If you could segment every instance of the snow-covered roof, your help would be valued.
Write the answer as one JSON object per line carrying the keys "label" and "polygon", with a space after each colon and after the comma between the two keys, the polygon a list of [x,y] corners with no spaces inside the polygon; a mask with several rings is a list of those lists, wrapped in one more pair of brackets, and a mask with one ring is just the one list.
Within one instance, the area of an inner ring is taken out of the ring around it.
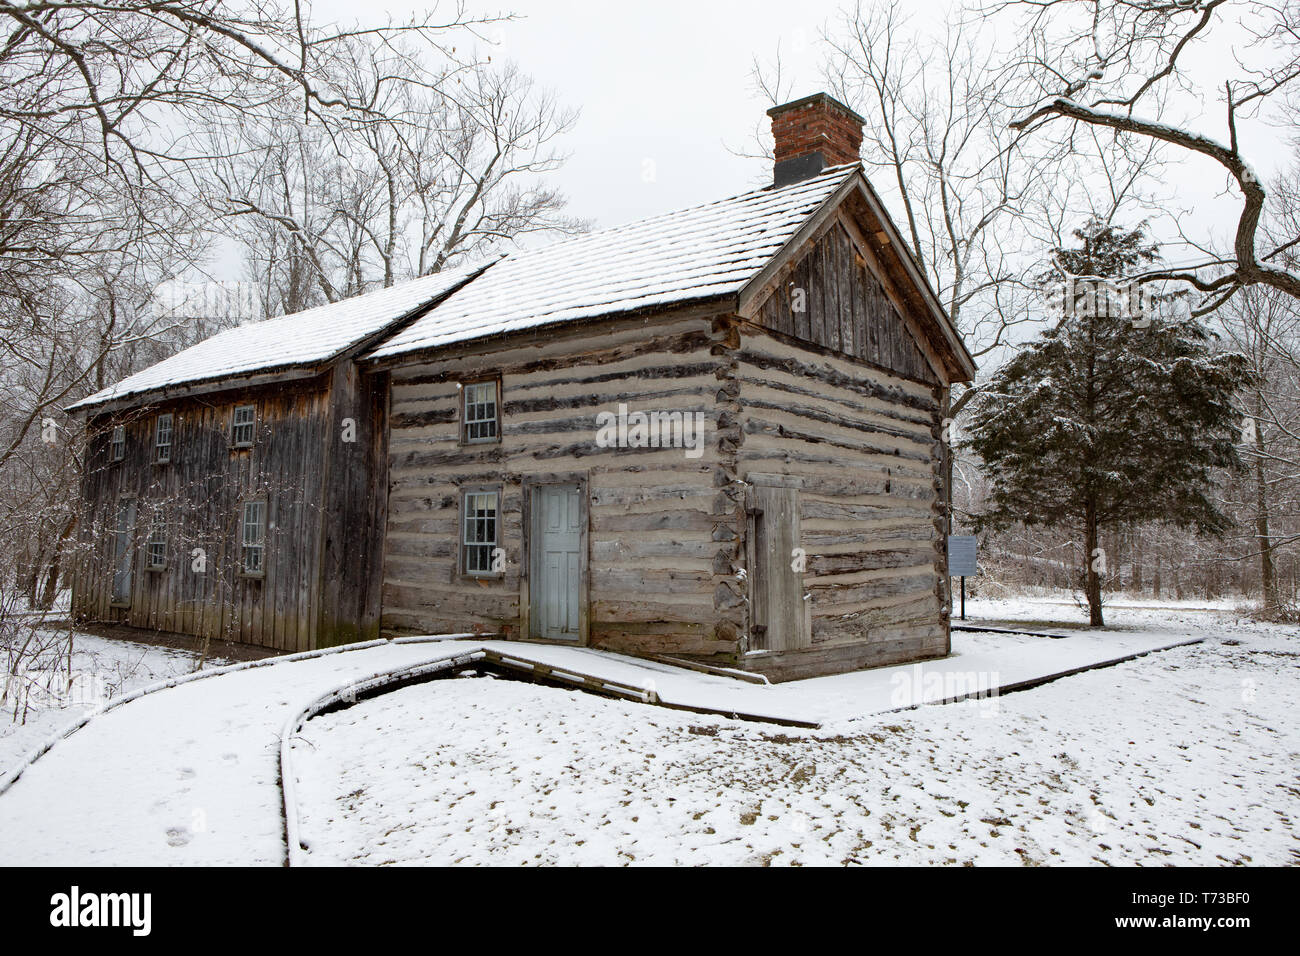
{"label": "snow-covered roof", "polygon": [[539,249],[514,253],[371,351],[367,357],[380,358],[538,326],[650,307],[672,305],[738,293],[776,254],[810,217],[859,167],[855,164],[831,168],[818,176],[780,188],[767,187],[723,200],[567,239]]}
{"label": "snow-covered roof", "polygon": [[366,357],[381,358],[534,327],[650,307],[673,305],[736,294],[763,269],[808,220],[860,167],[856,164],[831,168],[815,177],[779,188],[767,187],[722,200],[563,240],[539,249],[516,252],[498,260],[425,277],[285,317],[245,325],[214,336],[68,407],[70,412],[117,400],[241,376],[321,365],[414,314],[419,316],[373,348]]}
{"label": "snow-covered roof", "polygon": [[125,397],[232,377],[323,364],[414,312],[434,302],[488,266],[485,262],[413,280],[286,316],[243,325],[215,335],[68,407],[68,411],[87,408]]}

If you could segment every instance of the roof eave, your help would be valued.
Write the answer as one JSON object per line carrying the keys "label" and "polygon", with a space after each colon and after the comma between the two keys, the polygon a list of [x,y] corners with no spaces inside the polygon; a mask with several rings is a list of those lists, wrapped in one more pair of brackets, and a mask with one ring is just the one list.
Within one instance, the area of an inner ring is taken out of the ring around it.
{"label": "roof eave", "polygon": [[217,376],[108,398],[92,404],[81,402],[63,408],[66,414],[92,416],[212,393],[309,380],[318,377],[331,367],[334,359],[308,365],[293,365],[236,375]]}
{"label": "roof eave", "polygon": [[938,326],[962,376],[953,378],[954,382],[973,381],[978,368],[955,327],[909,247],[886,211],[882,202],[865,175],[859,174],[857,182],[863,196],[886,232],[890,241],[911,280],[920,292]]}
{"label": "roof eave", "polygon": [[409,310],[377,330],[350,343],[325,357],[309,363],[299,363],[254,370],[248,372],[197,379],[177,385],[160,387],[113,397],[92,403],[83,400],[63,408],[66,414],[101,413],[194,395],[312,378],[320,374],[340,361],[360,355],[396,334],[485,272],[502,257],[487,261],[436,297]]}
{"label": "roof eave", "polygon": [[417,348],[395,354],[382,356],[362,356],[357,359],[358,364],[370,371],[378,371],[426,361],[448,350],[553,331],[558,327],[584,328],[610,321],[641,317],[649,318],[684,309],[707,308],[715,304],[726,312],[734,311],[737,295],[734,291],[682,299],[668,303],[620,309],[579,318],[564,318],[524,328],[505,330]]}

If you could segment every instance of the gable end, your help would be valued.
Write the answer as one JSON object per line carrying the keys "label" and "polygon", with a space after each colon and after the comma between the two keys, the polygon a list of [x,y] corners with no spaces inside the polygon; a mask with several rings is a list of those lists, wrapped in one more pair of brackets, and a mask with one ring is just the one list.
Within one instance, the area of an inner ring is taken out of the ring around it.
{"label": "gable end", "polygon": [[769,329],[836,351],[894,372],[907,378],[933,384],[943,383],[942,367],[920,342],[869,261],[867,252],[852,238],[848,221],[835,215],[799,257],[787,267],[752,316],[752,320]]}

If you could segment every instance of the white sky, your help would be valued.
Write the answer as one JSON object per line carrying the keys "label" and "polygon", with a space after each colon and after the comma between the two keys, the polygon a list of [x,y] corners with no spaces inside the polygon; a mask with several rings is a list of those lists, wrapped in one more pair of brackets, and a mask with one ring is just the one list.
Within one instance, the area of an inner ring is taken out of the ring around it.
{"label": "white sky", "polygon": [[[500,28],[498,52],[557,94],[560,102],[582,111],[577,125],[563,145],[572,158],[552,180],[570,199],[572,214],[606,226],[740,193],[771,179],[766,164],[733,156],[727,149],[749,146],[755,122],[767,123],[765,102],[750,90],[751,56],[772,57],[780,42],[783,60],[807,79],[795,85],[796,96],[820,90],[814,44],[820,24],[837,11],[837,0],[748,0],[658,0],[654,3],[570,2],[563,0],[507,0],[500,6],[471,0],[479,11],[513,10],[521,18]],[[383,8],[399,20],[428,4],[400,0],[366,7],[366,17]],[[315,5],[317,18],[356,16],[356,4],[325,0]],[[654,181],[643,180],[646,160],[654,163]]]}
{"label": "white sky", "polygon": [[[550,181],[570,198],[570,214],[607,226],[739,193],[767,181],[771,171],[763,161],[738,157],[728,150],[750,146],[755,123],[767,123],[765,101],[753,91],[749,76],[754,56],[770,61],[778,47],[795,97],[821,90],[819,32],[850,0],[658,0],[654,4],[558,0],[505,0],[502,6],[471,0],[472,8],[481,12],[511,10],[521,18],[494,31],[495,57],[512,59],[541,85],[554,90],[562,104],[581,110],[580,120],[561,145],[572,158]],[[1210,161],[1192,157],[1171,170],[1168,185],[1186,230],[1199,235],[1230,236],[1240,203],[1221,170]],[[430,6],[417,0],[376,1],[359,8],[354,0],[317,0],[314,9],[317,20],[372,20],[388,14],[399,21]],[[1242,127],[1243,151],[1266,178],[1289,156],[1288,132],[1258,122]],[[1190,116],[1197,130],[1226,140],[1221,107],[1211,99],[1206,105],[1184,100],[1180,116],[1159,117],[1174,122]],[[1218,92],[1213,70],[1233,66],[1223,49],[1194,50],[1192,63],[1210,98]],[[923,28],[943,25],[945,0],[909,0],[907,13]],[[1153,225],[1158,237],[1174,238],[1168,222]],[[875,184],[889,202],[888,183]],[[644,176],[648,162],[653,164],[653,179]]]}

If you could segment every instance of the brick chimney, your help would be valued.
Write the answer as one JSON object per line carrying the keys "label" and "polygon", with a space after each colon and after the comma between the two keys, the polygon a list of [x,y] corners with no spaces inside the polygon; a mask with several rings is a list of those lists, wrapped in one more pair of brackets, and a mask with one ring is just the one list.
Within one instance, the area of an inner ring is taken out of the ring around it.
{"label": "brick chimney", "polygon": [[774,168],[774,186],[779,187],[813,177],[828,167],[858,162],[862,136],[863,118],[824,92],[813,95],[767,110],[771,118],[775,145]]}

